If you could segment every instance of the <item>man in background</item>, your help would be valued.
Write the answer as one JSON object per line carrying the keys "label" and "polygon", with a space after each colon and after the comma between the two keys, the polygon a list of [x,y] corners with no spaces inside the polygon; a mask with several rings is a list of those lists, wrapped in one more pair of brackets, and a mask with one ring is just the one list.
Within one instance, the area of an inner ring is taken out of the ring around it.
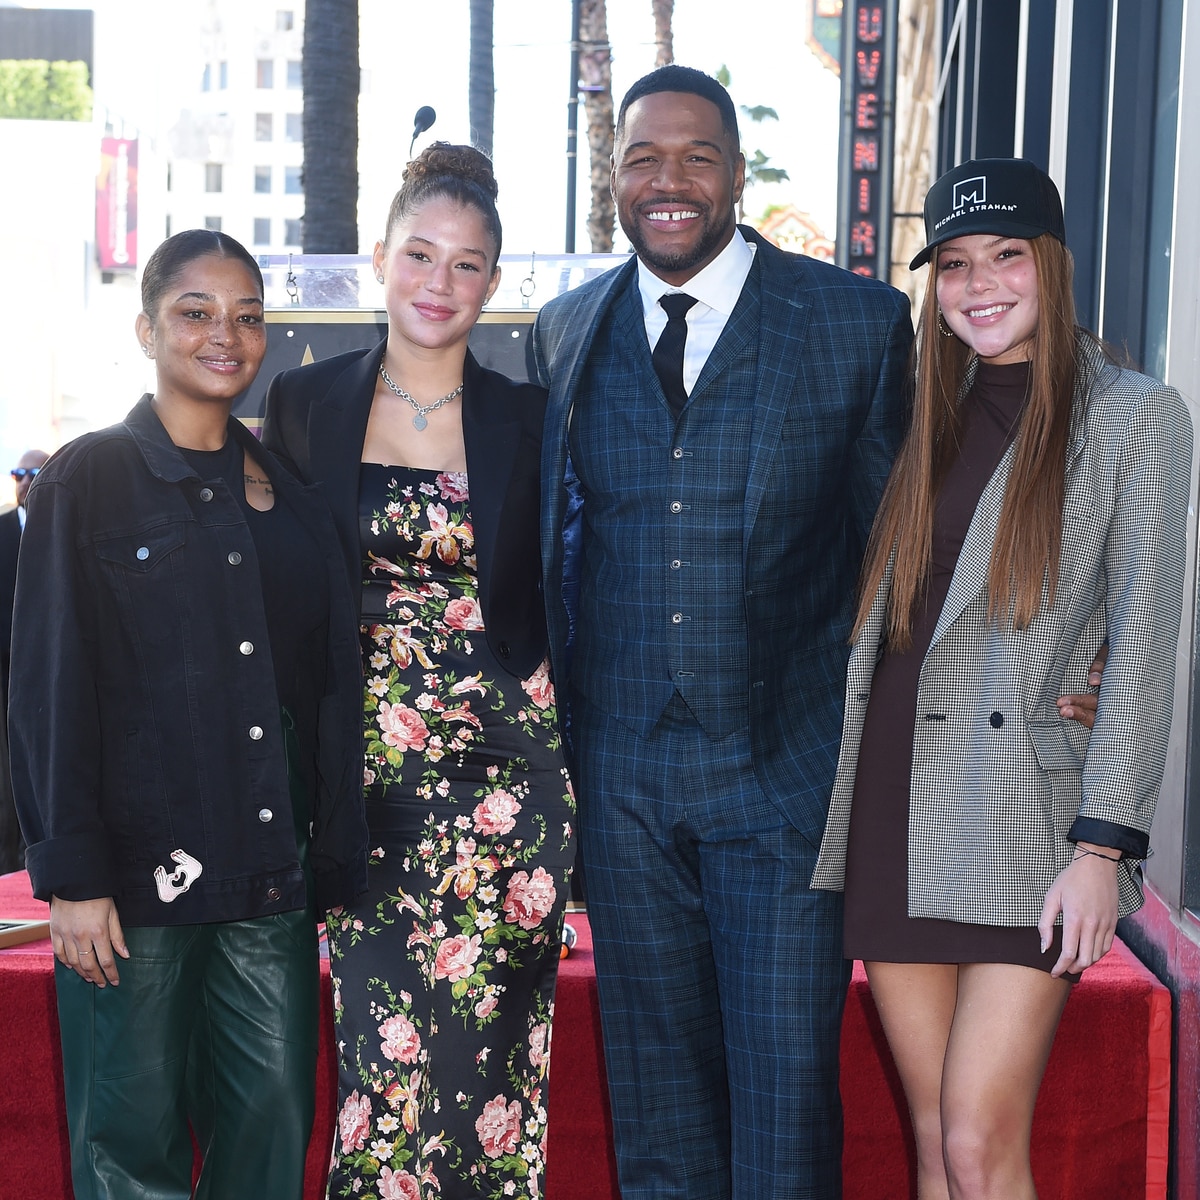
{"label": "man in background", "polygon": [[16,506],[0,514],[0,688],[3,698],[5,720],[0,727],[0,874],[23,869],[23,848],[16,819],[10,781],[6,724],[13,607],[18,556],[25,517],[25,498],[34,478],[49,456],[43,450],[31,449],[22,454],[11,473],[15,486]]}

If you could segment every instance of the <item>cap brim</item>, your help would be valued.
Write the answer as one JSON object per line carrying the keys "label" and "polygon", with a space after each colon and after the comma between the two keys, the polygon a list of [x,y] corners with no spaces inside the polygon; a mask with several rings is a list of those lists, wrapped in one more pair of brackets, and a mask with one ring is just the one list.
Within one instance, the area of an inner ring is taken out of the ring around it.
{"label": "cap brim", "polygon": [[1031,240],[1043,234],[1049,234],[1065,244],[1065,238],[1057,231],[1036,225],[1030,225],[1018,222],[1007,222],[1004,227],[994,226],[979,228],[957,229],[928,244],[910,261],[909,270],[915,270],[927,263],[940,245],[959,236],[969,236],[978,234]]}

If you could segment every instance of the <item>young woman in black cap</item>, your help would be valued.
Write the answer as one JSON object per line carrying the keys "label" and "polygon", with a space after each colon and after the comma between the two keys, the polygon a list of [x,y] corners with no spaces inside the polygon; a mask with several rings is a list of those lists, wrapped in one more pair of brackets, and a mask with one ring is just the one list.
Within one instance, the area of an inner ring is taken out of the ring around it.
{"label": "young woman in black cap", "polygon": [[[1048,176],[1026,160],[978,160],[956,167],[932,187],[925,204],[927,244],[911,266],[933,263],[919,326],[913,424],[891,476],[869,545],[849,671],[841,757],[814,886],[846,890],[845,954],[862,959],[906,1092],[916,1133],[920,1198],[1035,1197],[1028,1153],[1034,1103],[1071,980],[1110,949],[1117,919],[1141,906],[1140,871],[1166,755],[1182,597],[1192,437],[1188,413],[1172,388],[1117,365],[1092,335],[1076,327],[1060,197]],[[1107,639],[1109,650],[1094,727],[1061,719],[1087,685],[1092,660]]]}

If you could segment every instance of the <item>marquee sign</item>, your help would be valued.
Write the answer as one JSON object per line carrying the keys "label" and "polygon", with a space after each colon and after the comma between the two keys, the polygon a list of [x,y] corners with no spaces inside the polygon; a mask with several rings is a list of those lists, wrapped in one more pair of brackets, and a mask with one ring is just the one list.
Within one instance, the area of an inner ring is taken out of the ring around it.
{"label": "marquee sign", "polygon": [[858,274],[887,280],[890,270],[892,180],[896,39],[896,0],[885,3],[846,3],[843,12],[842,47],[842,84],[843,120],[840,151],[837,262]]}

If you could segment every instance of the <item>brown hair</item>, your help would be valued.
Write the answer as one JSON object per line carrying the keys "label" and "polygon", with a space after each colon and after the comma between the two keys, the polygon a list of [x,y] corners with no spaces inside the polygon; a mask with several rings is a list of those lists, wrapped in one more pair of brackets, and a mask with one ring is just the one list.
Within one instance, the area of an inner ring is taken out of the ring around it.
{"label": "brown hair", "polygon": [[144,268],[141,283],[142,310],[153,325],[157,318],[159,307],[165,293],[178,279],[186,268],[196,259],[210,255],[235,259],[243,264],[256,282],[260,299],[264,293],[263,277],[257,262],[241,243],[226,233],[207,229],[193,229],[180,232],[162,242],[149,257]]}
{"label": "brown hair", "polygon": [[[988,587],[988,610],[991,620],[1011,619],[1014,628],[1026,628],[1041,607],[1044,584],[1053,603],[1060,559],[1066,455],[1077,376],[1077,330],[1072,290],[1073,260],[1065,245],[1047,233],[1029,241],[1037,275],[1039,315],[1032,348],[1030,392],[1015,438],[1014,455],[991,557]],[[936,492],[956,454],[961,427],[961,393],[973,355],[961,340],[940,334],[934,258],[918,325],[912,424],[894,465],[868,545],[853,636],[862,631],[894,547],[895,564],[884,628],[889,645],[900,652],[910,647],[913,616],[924,595],[930,567]]]}
{"label": "brown hair", "polygon": [[471,146],[434,142],[424,149],[418,157],[407,164],[402,179],[402,185],[391,203],[387,220],[385,242],[389,239],[396,224],[412,215],[430,199],[445,198],[474,209],[483,217],[486,228],[494,243],[493,269],[499,257],[502,241],[502,228],[496,205],[498,189],[491,162],[485,154]]}

